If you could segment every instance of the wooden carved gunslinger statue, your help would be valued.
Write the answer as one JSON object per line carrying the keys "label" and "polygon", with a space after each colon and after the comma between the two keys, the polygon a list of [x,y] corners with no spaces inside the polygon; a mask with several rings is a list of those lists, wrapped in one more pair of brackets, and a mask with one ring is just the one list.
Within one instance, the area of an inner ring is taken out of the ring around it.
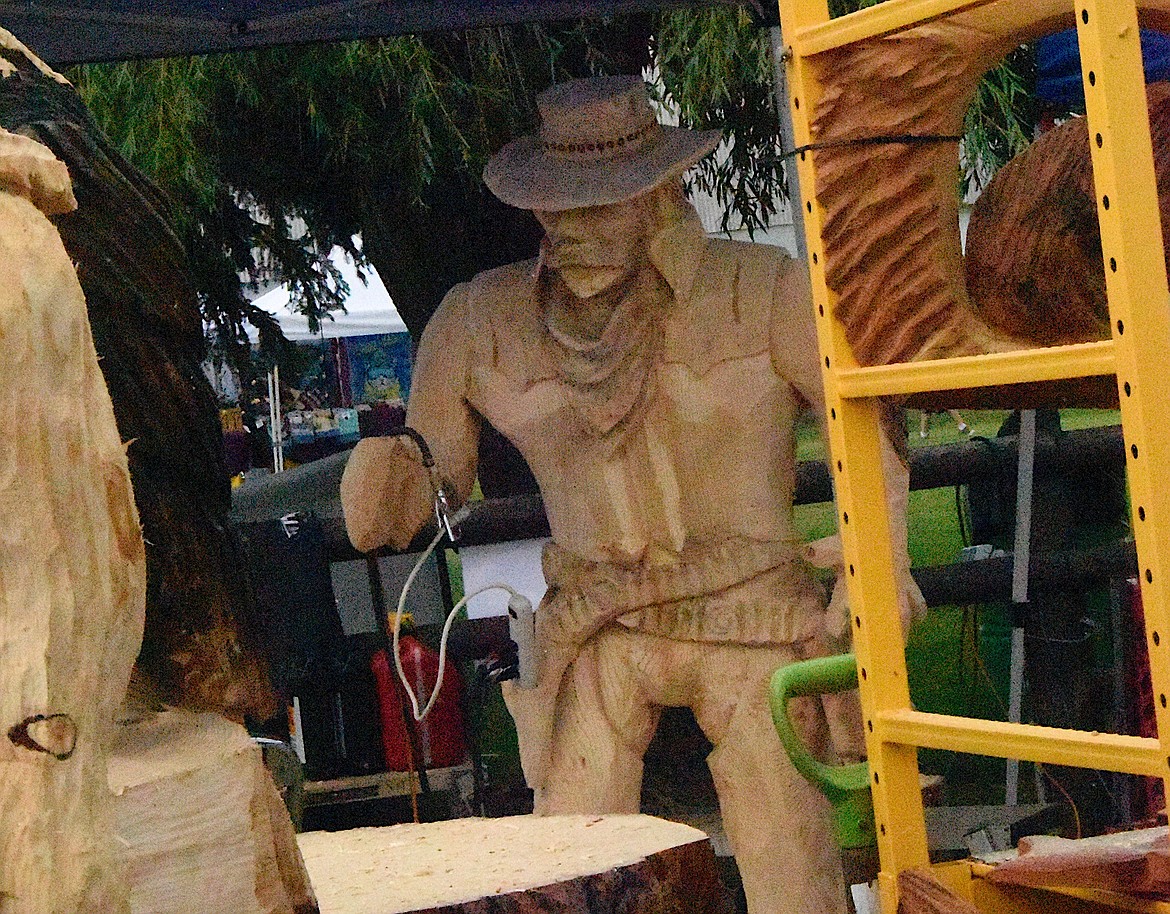
{"label": "wooden carved gunslinger statue", "polygon": [[[540,485],[554,541],[543,557],[549,592],[537,613],[538,681],[533,690],[507,686],[506,699],[518,726],[523,764],[539,813],[637,812],[643,757],[663,706],[689,706],[715,748],[709,761],[752,913],[843,911],[841,873],[825,801],[790,766],[774,734],[767,703],[767,681],[776,667],[836,649],[847,628],[840,612],[827,613],[793,529],[794,423],[802,398],[822,409],[821,375],[805,268],[774,247],[708,239],[681,189],[680,175],[715,147],[719,134],[659,126],[640,78],[617,77],[569,82],[541,94],[541,134],[512,141],[488,165],[484,181],[503,202],[532,210],[546,231],[539,258],[489,271],[451,290],[422,337],[406,422],[426,438],[447,487],[464,501],[473,487],[480,416],[485,417],[520,449]],[[432,487],[414,444],[395,438],[362,440],[351,458],[341,487],[347,525],[356,547],[406,546],[430,515]],[[797,711],[811,745],[827,749],[829,731],[818,704]],[[908,613],[919,598],[904,567]],[[900,467],[901,508],[904,517],[905,470]]]}

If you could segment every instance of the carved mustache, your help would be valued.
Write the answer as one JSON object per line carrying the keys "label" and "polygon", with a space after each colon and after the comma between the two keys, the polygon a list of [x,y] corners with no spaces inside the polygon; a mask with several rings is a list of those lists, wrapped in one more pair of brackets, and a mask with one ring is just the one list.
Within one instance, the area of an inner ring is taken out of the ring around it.
{"label": "carved mustache", "polygon": [[601,242],[577,239],[565,239],[553,242],[546,236],[541,243],[540,258],[543,266],[553,269],[565,267],[587,267],[624,268],[629,265],[628,256],[621,252],[613,250],[611,246]]}

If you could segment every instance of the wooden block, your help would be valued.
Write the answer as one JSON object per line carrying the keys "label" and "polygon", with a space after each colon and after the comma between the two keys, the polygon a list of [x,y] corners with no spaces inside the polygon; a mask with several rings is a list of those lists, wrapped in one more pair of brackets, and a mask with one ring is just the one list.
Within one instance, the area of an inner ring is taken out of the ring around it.
{"label": "wooden block", "polygon": [[116,832],[125,846],[129,869],[131,912],[138,914],[304,914],[317,910],[296,845],[292,825],[261,757],[261,751],[243,728],[216,715],[169,710],[121,727],[109,763],[110,786],[115,794]]}
{"label": "wooden block", "polygon": [[570,816],[521,816],[497,819],[463,819],[445,822],[359,829],[336,833],[312,832],[297,836],[323,914],[400,914],[404,912],[444,912],[448,914],[486,914],[490,912],[580,912],[593,911],[730,913],[732,904],[718,878],[714,853],[705,834],[688,826],[642,815]]}

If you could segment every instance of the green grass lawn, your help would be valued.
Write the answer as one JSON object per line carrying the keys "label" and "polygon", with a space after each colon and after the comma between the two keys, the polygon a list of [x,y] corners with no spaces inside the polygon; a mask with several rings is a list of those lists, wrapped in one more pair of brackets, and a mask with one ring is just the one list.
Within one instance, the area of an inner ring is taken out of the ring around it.
{"label": "green grass lawn", "polygon": [[[973,607],[947,606],[933,608],[913,629],[907,643],[907,662],[912,700],[919,710],[984,718],[1005,719],[1010,631],[1005,608],[992,606]],[[958,514],[959,499],[955,487],[912,491],[909,504],[909,550],[913,566],[922,567],[956,562],[964,544]],[[924,770],[947,775],[947,802],[1002,802],[1003,762],[924,750],[919,754]],[[919,448],[959,442],[971,436],[994,437],[1009,414],[1005,411],[976,411],[962,414],[970,432],[960,430],[956,421],[946,413],[930,415],[925,438],[920,436],[920,413],[911,410],[908,420],[910,448]],[[835,531],[836,513],[830,502],[796,507],[797,532],[810,539]],[[1067,430],[1118,424],[1117,411],[1091,410],[1062,411],[1062,427]],[[805,421],[798,428],[798,455],[801,460],[823,459],[823,445],[815,422]]]}

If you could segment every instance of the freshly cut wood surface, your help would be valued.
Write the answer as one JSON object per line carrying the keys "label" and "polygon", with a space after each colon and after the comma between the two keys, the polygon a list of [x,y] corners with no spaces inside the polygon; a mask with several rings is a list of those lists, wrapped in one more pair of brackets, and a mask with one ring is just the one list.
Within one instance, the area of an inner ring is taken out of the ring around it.
{"label": "freshly cut wood surface", "polygon": [[153,714],[119,728],[109,763],[110,786],[115,795],[116,834],[124,846],[128,864],[131,914],[310,914],[317,910],[297,849],[292,824],[263,762],[261,752],[242,727],[212,713],[199,714],[179,710]]}
{"label": "freshly cut wood surface", "polygon": [[119,853],[110,828],[111,809],[105,781],[107,739],[141,640],[145,586],[144,549],[123,447],[86,318],[86,306],[73,264],[47,215],[66,212],[74,203],[67,170],[46,148],[27,137],[0,129],[0,333],[5,351],[0,367],[0,658],[0,909],[6,914],[125,914],[127,903]]}
{"label": "freshly cut wood surface", "polygon": [[730,911],[730,901],[716,875],[714,853],[705,833],[688,826],[642,815],[574,816],[522,816],[497,819],[465,819],[435,823],[300,834],[297,838],[323,914],[396,914],[421,911],[479,912],[530,911],[574,911],[721,912]]}
{"label": "freshly cut wood surface", "polygon": [[[71,176],[78,208],[54,206],[54,224],[85,296],[83,306],[100,360],[98,374],[105,381],[135,488],[133,493],[146,543],[147,605],[143,646],[136,665],[137,679],[169,704],[265,719],[278,707],[264,667],[261,628],[250,595],[238,540],[228,521],[231,493],[217,405],[212,388],[201,367],[206,351],[200,307],[172,205],[146,175],[126,160],[97,126],[74,87],[0,27],[0,108],[4,128],[39,141],[61,160],[66,187]],[[4,403],[52,402],[52,388],[25,371],[34,400],[5,396]],[[35,200],[53,199],[54,184],[27,183]],[[18,364],[6,333],[6,365]]]}

